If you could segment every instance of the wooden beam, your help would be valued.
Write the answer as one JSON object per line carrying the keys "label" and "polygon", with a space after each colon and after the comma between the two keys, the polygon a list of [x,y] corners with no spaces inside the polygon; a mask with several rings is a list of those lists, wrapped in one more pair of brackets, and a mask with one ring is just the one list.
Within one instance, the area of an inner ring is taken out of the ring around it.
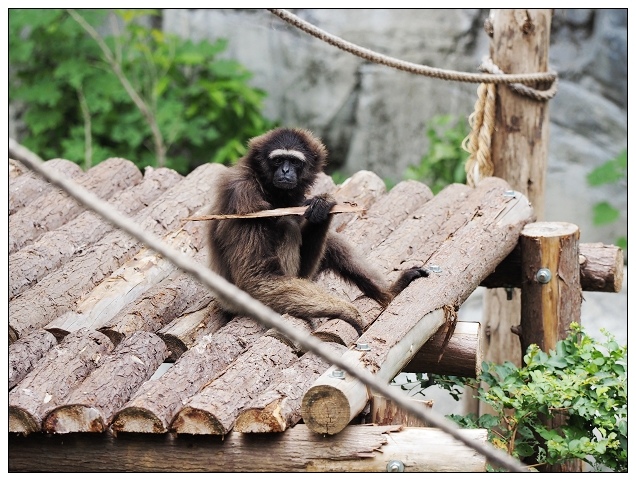
{"label": "wooden beam", "polygon": [[[599,243],[581,243],[579,247],[579,260],[581,288],[585,291],[608,292],[621,292],[624,270],[624,259],[622,249],[618,246]],[[480,285],[489,288],[511,287],[516,288],[522,288],[521,261],[521,249],[519,245],[511,253]]]}
{"label": "wooden beam", "polygon": [[[364,425],[350,426],[337,436],[327,437],[317,435],[300,423],[292,429],[276,435],[246,435],[232,432],[223,438],[219,436],[199,436],[166,434],[143,435],[119,434],[116,438],[109,434],[80,433],[55,436],[35,434],[26,437],[9,435],[8,472],[217,472],[221,473],[270,472],[387,472],[391,461],[401,461],[405,472],[484,472],[486,468],[485,458],[448,435],[434,428]],[[486,443],[487,430],[476,429],[463,431],[476,440]]]}
{"label": "wooden beam", "polygon": [[474,378],[481,373],[481,366],[483,359],[482,340],[483,330],[478,322],[457,322],[453,333],[445,347],[448,332],[451,326],[444,325],[424,344],[403,369],[404,372],[439,374]]}

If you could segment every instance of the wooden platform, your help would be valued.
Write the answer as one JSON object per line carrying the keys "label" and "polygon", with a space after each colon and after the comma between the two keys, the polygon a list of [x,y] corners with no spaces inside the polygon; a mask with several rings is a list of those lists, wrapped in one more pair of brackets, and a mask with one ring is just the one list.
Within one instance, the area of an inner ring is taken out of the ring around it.
{"label": "wooden platform", "polygon": [[[9,467],[11,471],[134,470],[156,470],[121,458],[126,449],[143,449],[144,442],[155,455],[157,471],[170,469],[161,461],[165,452],[174,471],[278,471],[254,454],[249,465],[215,463],[199,464],[183,453],[190,435],[197,446],[214,446],[215,452],[244,449],[245,443],[271,444],[272,453],[281,451],[287,435],[306,441],[321,432],[354,436],[354,428],[380,433],[371,426],[358,427],[354,419],[368,403],[367,389],[344,388],[348,411],[336,416],[343,425],[335,428],[326,420],[342,407],[307,405],[307,392],[340,390],[345,381],[330,377],[331,367],[310,353],[300,352],[292,342],[244,317],[223,323],[209,291],[160,257],[54,190],[24,187],[43,182],[12,162],[10,176],[10,214],[9,399]],[[387,192],[381,178],[362,170],[337,187],[326,175],[315,185],[315,193],[331,191],[339,201],[363,207],[365,212],[336,214],[333,228],[353,242],[365,257],[392,280],[402,268],[428,266],[431,276],[416,280],[385,310],[330,273],[323,273],[316,281],[328,290],[355,303],[366,316],[369,326],[359,341],[352,327],[338,320],[317,319],[310,323],[288,317],[289,321],[328,342],[335,349],[388,382],[412,360],[422,372],[475,373],[480,363],[479,347],[465,350],[466,329],[446,338],[457,309],[515,248],[522,228],[534,218],[527,199],[500,179],[488,178],[475,189],[453,184],[435,196],[421,183],[406,180]],[[147,169],[142,177],[128,160],[111,160],[112,169],[132,171],[106,188],[109,164],[97,166],[75,178],[174,247],[205,263],[205,222],[184,220],[204,213],[213,196],[215,179],[224,166],[205,164],[184,178],[167,169]],[[350,467],[331,468],[313,458],[288,464],[289,470],[354,470]],[[463,342],[462,366],[446,355]],[[412,453],[413,470],[426,470],[427,462]],[[166,361],[175,363],[160,377],[152,376]],[[433,431],[412,430],[429,440]],[[356,341],[365,343],[371,350],[355,349]],[[375,448],[360,458],[381,456]],[[74,457],[86,459],[80,465],[69,464]],[[376,470],[368,462],[362,470]]]}

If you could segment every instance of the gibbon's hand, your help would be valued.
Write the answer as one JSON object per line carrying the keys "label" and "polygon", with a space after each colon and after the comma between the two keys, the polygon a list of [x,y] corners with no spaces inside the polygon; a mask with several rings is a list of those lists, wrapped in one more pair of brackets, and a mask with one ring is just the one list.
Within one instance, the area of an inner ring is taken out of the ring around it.
{"label": "gibbon's hand", "polygon": [[329,218],[331,208],[336,204],[335,198],[328,194],[323,194],[307,200],[302,204],[308,206],[303,216],[311,223],[323,223]]}

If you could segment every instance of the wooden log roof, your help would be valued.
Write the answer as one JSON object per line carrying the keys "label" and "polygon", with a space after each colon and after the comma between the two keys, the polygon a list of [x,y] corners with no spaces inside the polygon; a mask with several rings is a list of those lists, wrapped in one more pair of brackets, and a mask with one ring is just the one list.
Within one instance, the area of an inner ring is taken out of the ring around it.
{"label": "wooden log roof", "polygon": [[[67,198],[56,189],[16,188],[39,180],[14,161],[10,162],[10,205],[9,400],[11,433],[179,433],[229,436],[233,432],[282,432],[301,422],[301,397],[330,367],[310,353],[301,352],[291,341],[243,316],[224,323],[209,291],[189,276],[175,269],[169,262]],[[336,214],[333,228],[354,243],[359,251],[392,280],[399,270],[416,265],[441,265],[442,270],[414,283],[385,310],[331,273],[322,273],[316,281],[331,292],[355,303],[371,325],[376,318],[382,322],[365,334],[367,343],[380,342],[387,335],[397,345],[419,322],[432,313],[458,307],[513,249],[523,226],[534,218],[526,198],[515,192],[502,179],[488,178],[475,189],[462,185],[451,185],[435,196],[422,182],[403,181],[387,192],[384,182],[370,171],[360,171],[338,186],[324,174],[314,186],[314,193],[331,191],[339,202],[356,203],[364,212]],[[120,210],[179,250],[205,263],[205,222],[186,219],[204,213],[213,196],[215,179],[224,166],[206,163],[184,177],[169,169],[147,169],[142,173],[126,159],[111,159],[83,173],[68,172]],[[317,319],[310,323],[288,317],[288,321],[328,342],[336,352],[348,353],[356,340],[355,330],[340,320]],[[383,368],[391,354],[390,347],[354,357],[375,372],[382,371],[388,380],[419,352],[419,347],[390,368]],[[448,329],[443,317],[435,319],[420,347],[429,339],[438,354]],[[156,371],[167,361],[175,363],[161,375]],[[48,161],[56,169],[68,168],[66,162]],[[435,364],[441,361],[436,354],[433,360],[417,362]],[[31,221],[35,227],[22,230]]]}

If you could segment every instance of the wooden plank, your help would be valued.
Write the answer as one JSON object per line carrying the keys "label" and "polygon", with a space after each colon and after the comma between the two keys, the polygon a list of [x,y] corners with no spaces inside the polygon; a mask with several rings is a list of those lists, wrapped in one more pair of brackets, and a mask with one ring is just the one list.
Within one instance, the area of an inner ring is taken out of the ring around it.
{"label": "wooden plank", "polygon": [[[113,226],[91,211],[86,211],[57,229],[47,232],[27,248],[9,255],[9,275],[10,299],[22,292],[75,256],[80,255],[91,245],[113,230]],[[156,169],[148,168],[141,182],[121,192],[117,192],[109,201],[115,209],[126,215],[132,215],[151,203],[169,188],[175,185],[182,177],[171,169]]]}
{"label": "wooden plank", "polygon": [[51,410],[44,421],[43,426],[45,431],[55,433],[86,432],[103,432],[108,427],[113,415],[145,381],[149,379],[166,358],[168,354],[167,348],[161,339],[153,333],[138,331],[127,338],[100,362],[99,366],[87,376],[85,380],[70,393],[67,399]]}
{"label": "wooden plank", "polygon": [[[387,382],[400,372],[413,356],[461,304],[479,284],[515,247],[522,227],[533,218],[532,208],[526,198],[517,193],[513,198],[505,196],[508,185],[499,179],[490,178],[483,181],[466,198],[460,217],[465,219],[447,239],[426,259],[426,263],[441,266],[440,272],[434,272],[427,278],[417,279],[399,295],[358,340],[369,347],[369,351],[349,350],[342,359],[365,368]],[[327,375],[322,376],[307,393],[303,401],[303,420],[315,432],[327,434],[337,433],[365,408],[368,398],[366,387],[356,379],[335,380]]]}
{"label": "wooden plank", "polygon": [[43,420],[50,410],[64,401],[72,390],[84,380],[97,366],[101,358],[113,349],[113,345],[106,336],[95,331],[80,330],[67,337],[64,341],[53,347],[37,365],[9,394],[9,432],[16,432],[24,434],[35,432],[41,429]]}
{"label": "wooden plank", "polygon": [[[34,201],[39,197],[55,190],[55,187],[42,178],[34,172],[28,170],[22,175],[9,178],[9,215],[13,214],[23,207]],[[71,179],[75,178],[83,173],[81,167],[77,164],[68,160],[62,159],[52,159],[46,162],[46,166],[51,168]]]}
{"label": "wooden plank", "polygon": [[[10,435],[8,465],[9,472],[218,472],[222,473],[239,472],[385,472],[391,460],[403,461],[405,472],[485,472],[486,459],[448,435],[432,428],[363,425],[351,426],[338,435],[330,437],[319,436],[300,424],[276,436],[276,442],[265,442],[262,435],[247,435],[231,432],[222,439],[218,436],[160,435],[128,435],[121,433],[116,438],[108,434],[99,435],[84,433],[62,435],[53,437],[37,434],[26,437]],[[469,436],[486,443],[486,430],[463,430]]]}
{"label": "wooden plank", "polygon": [[[43,327],[68,310],[105,278],[140,251],[142,247],[141,243],[121,231],[117,230],[110,233],[94,244],[81,255],[74,258],[59,269],[43,278],[33,287],[9,303],[9,338],[11,343],[32,330]],[[158,199],[133,217],[144,229],[158,236],[162,236],[179,226],[182,219],[209,203],[210,187],[218,176],[219,169],[227,168],[219,164],[203,164],[176,185],[168,190]]]}
{"label": "wooden plank", "polygon": [[[56,189],[50,193],[40,197],[28,206],[22,209],[9,218],[9,253],[13,253],[38,239],[43,233],[61,226],[81,213],[85,211],[84,207],[60,189]],[[131,161],[119,158],[111,158],[97,165],[86,172],[76,177],[75,181],[92,192],[100,198],[107,199],[115,193],[140,182],[142,178],[141,172]]]}

